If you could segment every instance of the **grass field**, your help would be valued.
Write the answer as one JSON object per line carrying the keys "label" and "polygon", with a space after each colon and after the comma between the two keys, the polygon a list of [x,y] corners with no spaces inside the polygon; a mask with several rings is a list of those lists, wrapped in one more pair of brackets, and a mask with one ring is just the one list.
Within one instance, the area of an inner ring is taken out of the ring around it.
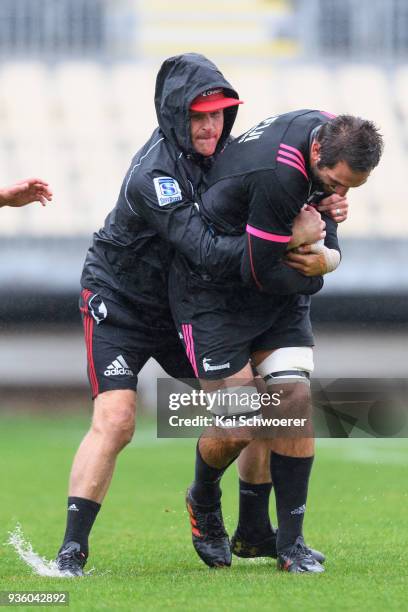
{"label": "grass field", "polygon": [[[408,594],[406,547],[407,535],[407,440],[332,440],[320,445],[312,481],[306,524],[307,541],[327,554],[326,573],[318,576],[281,574],[276,571],[274,560],[235,560],[230,570],[210,570],[201,563],[191,545],[182,495],[192,476],[194,440],[156,441],[152,423],[141,421],[134,442],[120,457],[115,478],[98,518],[91,540],[91,556],[87,566],[96,568],[89,577],[73,580],[35,576],[10,546],[0,546],[0,590],[68,590],[70,595],[70,609],[77,611],[108,610],[287,610],[406,610]],[[25,536],[40,555],[52,560],[59,546],[65,524],[66,482],[73,454],[87,426],[87,418],[66,415],[55,417],[17,414],[0,417],[1,472],[0,543],[6,543],[10,531],[20,522]],[[237,512],[236,475],[233,467],[224,479],[224,513],[229,533],[234,530]]]}

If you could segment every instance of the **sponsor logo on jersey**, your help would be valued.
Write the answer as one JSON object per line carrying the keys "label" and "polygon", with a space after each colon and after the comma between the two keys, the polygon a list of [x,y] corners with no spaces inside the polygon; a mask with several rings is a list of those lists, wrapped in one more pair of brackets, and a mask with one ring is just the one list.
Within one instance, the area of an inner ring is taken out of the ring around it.
{"label": "sponsor logo on jersey", "polygon": [[204,371],[215,371],[219,370],[228,369],[230,368],[230,364],[229,362],[225,364],[217,365],[212,365],[208,362],[210,362],[213,360],[210,358],[204,358],[203,361],[203,365]]}
{"label": "sponsor logo on jersey", "polygon": [[129,367],[126,361],[122,355],[119,355],[107,368],[104,372],[104,376],[133,376],[133,371]]}
{"label": "sponsor logo on jersey", "polygon": [[158,177],[153,180],[158,201],[159,206],[164,206],[173,203],[177,202],[182,201],[183,197],[182,196],[180,187],[178,183],[174,178],[170,177]]}

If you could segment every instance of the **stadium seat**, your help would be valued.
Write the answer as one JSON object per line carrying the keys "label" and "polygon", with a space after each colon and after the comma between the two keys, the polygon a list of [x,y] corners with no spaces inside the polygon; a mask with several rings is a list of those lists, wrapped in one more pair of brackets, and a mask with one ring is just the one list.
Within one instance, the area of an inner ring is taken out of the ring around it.
{"label": "stadium seat", "polygon": [[334,113],[340,112],[336,85],[332,70],[322,65],[296,65],[280,68],[278,79],[282,92],[282,104],[280,112],[284,112],[298,108],[310,108],[328,111]]}
{"label": "stadium seat", "polygon": [[404,127],[406,138],[408,135],[408,103],[407,105],[408,97],[408,66],[402,66],[397,69],[395,75],[394,86],[395,96],[397,111],[399,116],[402,120]]}
{"label": "stadium seat", "polygon": [[[135,153],[151,134],[157,123],[153,101],[155,78],[161,59],[154,64],[122,62],[107,67],[91,62],[65,62],[52,68],[35,61],[4,63],[0,68],[0,179],[3,185],[32,174],[43,176],[52,184],[56,195],[54,203],[41,215],[35,208],[16,215],[15,211],[1,210],[0,235],[20,231],[29,234],[89,234],[102,224],[105,215],[116,200],[122,179]],[[309,107],[336,112],[351,112],[375,120],[384,134],[386,145],[383,159],[366,186],[350,192],[350,221],[341,226],[341,236],[403,236],[407,225],[407,209],[401,180],[388,180],[390,176],[403,176],[408,162],[406,144],[408,125],[408,68],[402,66],[393,74],[372,65],[344,65],[337,67],[309,64],[240,64],[227,60],[219,65],[246,103],[240,107],[233,134],[238,135],[265,117],[296,108]]]}
{"label": "stadium seat", "polygon": [[63,132],[73,135],[79,140],[97,137],[101,131],[108,134],[111,130],[112,124],[110,113],[110,93],[104,69],[99,64],[88,62],[66,62],[57,68],[54,74],[56,95],[61,116],[60,127]]}
{"label": "stadium seat", "polygon": [[44,65],[34,62],[5,64],[0,71],[0,106],[3,115],[2,128],[2,137],[15,135],[26,140],[37,139],[46,131],[52,100],[50,85],[49,71]]}
{"label": "stadium seat", "polygon": [[124,144],[130,154],[136,152],[150,136],[153,130],[157,125],[157,121],[154,104],[155,76],[160,65],[153,66],[137,63],[124,63],[113,67],[110,72],[110,77],[109,81],[111,89],[114,115],[115,119],[113,128],[116,141]]}

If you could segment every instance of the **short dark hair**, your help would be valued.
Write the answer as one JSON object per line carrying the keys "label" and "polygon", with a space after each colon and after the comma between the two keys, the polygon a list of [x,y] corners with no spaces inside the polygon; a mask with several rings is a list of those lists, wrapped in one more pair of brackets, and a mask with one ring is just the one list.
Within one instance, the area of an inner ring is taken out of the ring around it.
{"label": "short dark hair", "polygon": [[321,146],[318,168],[327,167],[331,168],[341,161],[345,161],[353,171],[368,172],[378,165],[383,151],[383,138],[378,129],[373,122],[349,115],[339,115],[321,126],[316,137]]}

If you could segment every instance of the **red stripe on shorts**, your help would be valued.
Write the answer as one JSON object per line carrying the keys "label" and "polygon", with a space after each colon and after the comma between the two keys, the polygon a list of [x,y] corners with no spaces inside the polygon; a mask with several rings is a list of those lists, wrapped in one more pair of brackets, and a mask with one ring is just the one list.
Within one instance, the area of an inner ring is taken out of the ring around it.
{"label": "red stripe on shorts", "polygon": [[85,341],[87,353],[88,369],[89,378],[92,392],[92,397],[95,398],[99,392],[99,387],[95,367],[93,355],[93,333],[94,321],[89,312],[87,300],[92,295],[91,291],[85,289],[82,291],[82,295],[85,305],[85,306],[82,310],[84,314],[83,323],[84,325]]}

